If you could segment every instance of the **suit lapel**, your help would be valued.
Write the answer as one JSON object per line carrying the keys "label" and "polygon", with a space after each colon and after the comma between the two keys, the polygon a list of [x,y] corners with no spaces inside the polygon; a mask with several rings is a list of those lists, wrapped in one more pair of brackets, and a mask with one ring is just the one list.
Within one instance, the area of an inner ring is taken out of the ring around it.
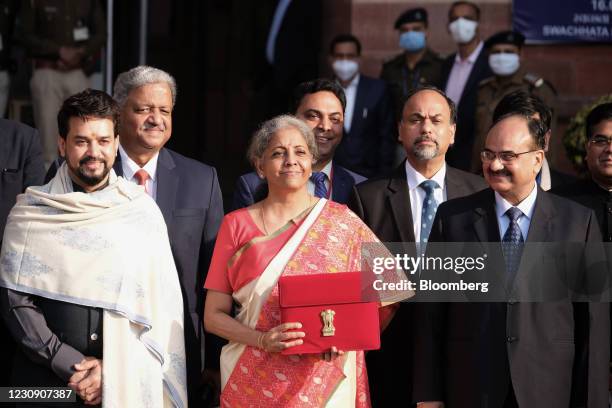
{"label": "suit lapel", "polygon": [[467,90],[479,87],[477,82],[483,79],[483,73],[488,67],[488,58],[487,53],[483,47],[475,62],[474,66],[469,75],[460,100],[459,105],[463,102],[464,97],[468,92],[465,91]]}
{"label": "suit lapel", "polygon": [[367,98],[367,93],[365,81],[363,75],[361,75],[359,80],[356,94],[352,120],[350,134],[355,135],[360,135],[364,120],[363,116],[364,102]]}
{"label": "suit lapel", "polygon": [[118,177],[122,177],[123,175],[122,163],[121,156],[121,155],[118,150],[116,155],[115,162],[113,166],[113,169]]}
{"label": "suit lapel", "polygon": [[479,242],[500,242],[499,230],[494,205],[495,200],[493,190],[487,189],[479,194],[480,198],[477,202],[482,203],[474,209],[474,220],[473,225],[474,231]]}
{"label": "suit lapel", "polygon": [[533,213],[528,232],[527,242],[551,242],[556,240],[552,236],[552,221],[555,213],[554,208],[547,194],[539,186],[538,189]]}
{"label": "suit lapel", "polygon": [[162,148],[159,154],[157,168],[157,188],[156,201],[167,223],[171,221],[175,203],[175,199],[178,188],[179,178],[175,171],[175,163],[167,149]]}
{"label": "suit lapel", "polygon": [[459,182],[462,178],[462,177],[456,169],[447,165],[446,169],[446,173],[445,180],[447,200],[453,199],[465,196],[470,194],[470,191],[466,190],[465,185]]}
{"label": "suit lapel", "polygon": [[346,191],[350,191],[351,183],[352,178],[340,167],[332,163],[332,189],[331,200],[338,202],[345,202]]}
{"label": "suit lapel", "polygon": [[414,242],[415,240],[410,198],[409,190],[406,178],[405,165],[403,162],[394,172],[389,182],[388,187],[389,192],[388,196],[389,202],[394,219],[396,227],[403,242]]}

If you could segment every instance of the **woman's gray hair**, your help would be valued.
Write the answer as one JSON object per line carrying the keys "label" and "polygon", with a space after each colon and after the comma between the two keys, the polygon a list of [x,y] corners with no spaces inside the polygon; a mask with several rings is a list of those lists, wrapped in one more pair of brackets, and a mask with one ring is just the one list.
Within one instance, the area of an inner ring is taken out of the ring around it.
{"label": "woman's gray hair", "polygon": [[172,97],[172,104],[175,105],[177,92],[176,80],[168,73],[160,69],[144,65],[140,65],[120,74],[117,78],[114,85],[113,96],[122,108],[127,100],[129,92],[134,89],[148,84],[159,83],[167,83],[171,91]]}
{"label": "woman's gray hair", "polygon": [[247,154],[248,159],[255,168],[258,160],[262,158],[264,153],[270,142],[274,134],[281,130],[291,128],[295,129],[301,133],[309,150],[313,157],[313,164],[318,158],[318,149],[312,129],[302,121],[294,116],[290,115],[279,115],[261,124],[260,128],[255,132],[251,139]]}

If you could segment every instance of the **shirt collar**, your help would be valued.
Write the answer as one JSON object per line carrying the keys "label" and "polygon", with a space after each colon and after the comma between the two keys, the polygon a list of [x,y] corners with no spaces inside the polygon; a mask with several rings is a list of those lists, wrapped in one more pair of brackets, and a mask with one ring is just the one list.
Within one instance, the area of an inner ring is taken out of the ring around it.
{"label": "shirt collar", "polygon": [[351,88],[356,88],[358,85],[360,78],[360,73],[358,72],[345,89],[347,90]]}
{"label": "shirt collar", "polygon": [[472,65],[475,63],[478,57],[484,46],[484,45],[483,41],[480,41],[480,42],[474,51],[464,60],[462,60],[458,52],[456,53],[455,58],[455,62],[457,63],[468,62]]}
{"label": "shirt collar", "polygon": [[[538,188],[534,181],[534,186],[532,190],[528,196],[515,207],[520,209],[524,216],[531,220],[534,211]],[[495,192],[495,196],[496,212],[498,218],[502,218],[506,212],[510,208],[514,206],[507,201],[497,192]]]}
{"label": "shirt collar", "polygon": [[[409,190],[413,190],[417,188],[422,182],[428,180],[427,178],[417,171],[411,165],[407,159],[406,162],[406,173]],[[446,164],[444,163],[442,167],[437,171],[431,179],[431,180],[436,181],[439,186],[443,189],[445,184]]]}
{"label": "shirt collar", "polygon": [[121,145],[119,145],[119,152],[121,156],[121,162],[123,173],[123,175],[126,180],[131,180],[136,172],[142,168],[148,173],[151,180],[155,182],[156,178],[157,164],[159,153],[158,151],[145,165],[146,166],[141,167],[130,158]]}
{"label": "shirt collar", "polygon": [[332,164],[333,160],[329,160],[331,161],[326,165],[320,171],[326,175],[327,179],[327,180],[331,180]]}

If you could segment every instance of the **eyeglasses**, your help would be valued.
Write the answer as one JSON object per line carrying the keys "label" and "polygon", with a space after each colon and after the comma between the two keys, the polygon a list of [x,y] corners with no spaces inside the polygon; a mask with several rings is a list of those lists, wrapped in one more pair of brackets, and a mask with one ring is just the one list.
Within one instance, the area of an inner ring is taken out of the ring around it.
{"label": "eyeglasses", "polygon": [[517,153],[510,151],[494,152],[490,150],[486,149],[481,152],[481,158],[483,162],[491,162],[498,158],[502,163],[507,164],[511,163],[515,160],[521,155],[542,150],[543,149],[536,149],[524,152]]}
{"label": "eyeglasses", "polygon": [[602,148],[612,144],[612,136],[608,137],[602,135],[598,135],[591,138],[588,142],[588,143],[596,147]]}

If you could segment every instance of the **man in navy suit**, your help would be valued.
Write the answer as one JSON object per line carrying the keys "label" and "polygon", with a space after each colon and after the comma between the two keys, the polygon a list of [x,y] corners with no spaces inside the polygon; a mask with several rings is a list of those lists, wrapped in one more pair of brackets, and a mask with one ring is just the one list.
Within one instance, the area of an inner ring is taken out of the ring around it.
{"label": "man in navy suit", "polygon": [[394,119],[390,96],[385,81],[363,75],[359,71],[359,67],[361,52],[361,43],[356,37],[350,34],[339,34],[331,42],[329,52],[329,60],[336,79],[344,90],[346,98],[346,106],[344,118],[344,136],[334,156],[337,163],[368,178],[377,175],[384,173],[391,169],[396,145],[394,128]]}
{"label": "man in navy suit", "polygon": [[489,67],[487,57],[479,31],[480,8],[475,4],[468,1],[456,1],[450,7],[448,16],[449,20],[448,29],[458,47],[458,51],[447,57],[443,64],[442,72],[443,76],[443,88],[445,92],[457,105],[457,131],[455,137],[455,145],[448,152],[446,158],[450,165],[463,170],[470,170],[473,145],[477,94],[479,82],[493,74]]}
{"label": "man in navy suit", "polygon": [[[172,133],[172,112],[176,97],[176,84],[174,78],[164,71],[149,66],[139,66],[119,75],[114,85],[114,97],[121,107],[120,134],[121,138],[118,156],[114,166],[115,172],[128,180],[145,186],[145,190],[153,197],[159,206],[166,222],[173,255],[180,280],[184,305],[188,392],[189,405],[201,405],[199,390],[202,370],[201,355],[203,332],[202,326],[204,293],[203,286],[223,212],[222,200],[216,172],[214,168],[188,158],[164,147]],[[218,370],[219,352],[207,335],[205,367]]]}
{"label": "man in navy suit", "polygon": [[[353,185],[365,180],[365,178],[333,162],[335,151],[342,139],[344,116],[346,101],[343,89],[337,82],[327,79],[319,79],[302,83],[295,90],[294,115],[302,120],[313,129],[319,151],[319,159],[313,166],[313,176],[308,184],[309,192],[314,193],[316,187],[315,183],[323,183],[323,187],[316,190],[323,191],[324,197],[343,204],[347,202]],[[246,207],[265,198],[267,194],[267,184],[254,171],[241,176],[238,180],[233,200],[233,210]],[[322,178],[316,180],[317,175]]]}

